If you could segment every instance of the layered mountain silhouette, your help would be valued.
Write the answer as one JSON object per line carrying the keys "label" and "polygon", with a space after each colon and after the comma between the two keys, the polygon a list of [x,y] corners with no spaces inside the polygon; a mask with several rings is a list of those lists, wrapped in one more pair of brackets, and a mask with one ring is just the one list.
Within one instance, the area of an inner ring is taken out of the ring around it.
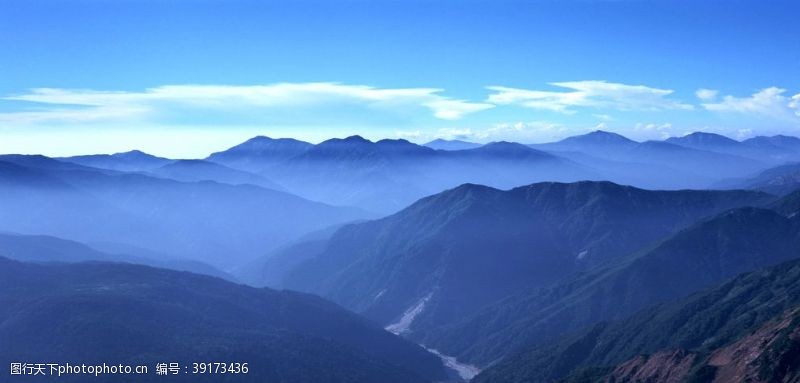
{"label": "layered mountain silhouette", "polygon": [[126,244],[213,264],[218,267],[229,267],[278,247],[310,231],[363,217],[364,213],[356,209],[340,208],[309,201],[293,195],[252,185],[231,185],[214,182],[181,182],[138,174],[100,170],[37,156],[0,156],[0,180],[2,187],[0,199],[4,212],[0,217],[0,229],[25,234],[49,235],[84,242],[112,242]]}
{"label": "layered mountain silhouette", "polygon": [[316,145],[299,155],[271,168],[263,173],[296,194],[310,199],[338,205],[357,206],[379,212],[392,212],[408,205],[420,198],[466,182],[470,182],[501,187],[511,187],[539,180],[576,180],[595,177],[591,171],[570,161],[514,143],[495,143],[468,150],[442,151],[414,144],[404,140],[381,140],[374,143],[357,135],[343,139],[332,139]]}
{"label": "layered mountain silhouette", "polygon": [[213,162],[201,160],[178,160],[152,170],[150,173],[162,177],[185,182],[210,181],[234,185],[249,184],[260,186],[269,189],[283,191],[283,187],[273,182],[262,176],[256,174],[227,167]]}
{"label": "layered mountain silhouette", "polygon": [[482,144],[475,143],[461,140],[455,140],[435,139],[435,140],[425,143],[424,146],[434,149],[439,150],[458,150],[473,149],[482,146]]}
{"label": "layered mountain silhouette", "polygon": [[[165,159],[137,151],[56,159],[34,155],[0,155],[0,257],[0,282],[0,344],[13,346],[2,358],[76,358],[86,362],[136,363],[157,359],[245,359],[258,369],[247,377],[219,377],[234,381],[412,382],[466,380],[484,370],[475,381],[730,381],[734,376],[755,381],[791,381],[798,367],[796,263],[777,264],[800,257],[800,192],[796,178],[800,139],[786,136],[758,137],[741,141],[702,131],[662,141],[637,142],[612,132],[597,131],[546,144],[436,140],[423,145],[397,139],[369,140],[357,135],[315,143],[259,136],[203,159]],[[259,288],[230,283],[220,278],[244,282]]]}
{"label": "layered mountain silhouette", "polygon": [[760,190],[774,194],[780,195],[784,195],[800,189],[800,163],[795,162],[777,166],[765,170],[753,176],[744,178],[733,179],[722,181],[715,186],[722,188]]}
{"label": "layered mountain silhouette", "polygon": [[505,359],[479,376],[474,382],[550,382],[568,377],[573,382],[622,381],[729,382],[733,381],[786,382],[797,380],[800,364],[797,351],[800,344],[800,263],[796,260],[766,269],[741,275],[728,282],[677,301],[660,305],[615,322],[604,322],[567,335],[553,342],[530,349]]}
{"label": "layered mountain silhouette", "polygon": [[151,155],[138,150],[112,154],[85,155],[61,158],[59,159],[68,162],[96,168],[121,171],[150,171],[173,162],[173,160],[168,159]]}
{"label": "layered mountain silhouette", "polygon": [[[388,333],[376,325],[315,296],[241,286],[215,278],[142,266],[101,263],[35,265],[0,258],[0,340],[4,346],[0,350],[1,372],[7,376],[10,363],[16,361],[49,361],[65,363],[149,365],[153,377],[156,363],[176,362],[189,366],[199,358],[204,361],[248,363],[249,371],[246,375],[193,375],[191,381],[272,382],[423,382],[443,380],[446,376],[440,359],[420,347]],[[141,375],[112,375],[91,380],[110,382],[139,382]],[[59,378],[63,382],[86,381],[85,375],[72,375]],[[166,381],[185,381],[186,375],[162,378]]]}
{"label": "layered mountain silhouette", "polygon": [[91,261],[99,261],[132,263],[209,275],[231,280],[235,279],[231,275],[209,265],[198,261],[178,258],[130,246],[124,246],[112,243],[102,243],[92,246],[77,242],[50,236],[38,235],[23,235],[11,233],[0,233],[0,256],[7,257],[15,260],[31,262],[52,262],[69,263]]}
{"label": "layered mountain silhouette", "polygon": [[544,344],[558,336],[601,321],[620,319],[650,305],[682,297],[702,289],[710,287],[736,275],[800,257],[800,220],[796,217],[789,218],[771,210],[756,208],[740,208],[725,212],[711,219],[704,220],[647,249],[587,273],[580,274],[548,287],[511,297],[458,324],[449,326],[420,337],[427,345],[472,362],[487,365],[524,348]]}
{"label": "layered mountain silhouette", "polygon": [[800,151],[800,138],[783,135],[776,135],[774,136],[758,136],[744,140],[743,143],[753,146],[758,146],[770,148],[775,147],[791,150],[796,152]]}
{"label": "layered mountain silhouette", "polygon": [[753,173],[787,161],[800,159],[800,150],[793,149],[790,144],[781,146],[764,143],[774,139],[770,137],[762,137],[750,142],[741,142],[716,134],[697,132],[686,136],[659,141],[636,142],[618,134],[602,131],[596,131],[583,135],[571,137],[553,143],[530,145],[535,148],[552,152],[595,169],[604,175],[604,179],[649,188],[706,188],[723,179]]}
{"label": "layered mountain silhouette", "polygon": [[798,150],[800,146],[793,146],[791,141],[786,141],[784,144],[780,144],[785,140],[780,136],[768,137],[757,137],[743,141],[737,141],[722,135],[702,132],[695,132],[685,136],[669,138],[666,142],[686,147],[702,150],[728,154],[757,160],[768,163],[780,163],[792,160],[797,160]]}
{"label": "layered mountain silhouette", "polygon": [[[345,226],[337,231],[325,244],[316,243],[306,248],[319,254],[301,256],[308,259],[286,274],[280,286],[316,293],[387,325],[403,320],[415,308],[420,308],[402,332],[409,332],[450,323],[520,290],[549,285],[566,276],[630,253],[704,217],[737,206],[766,203],[772,197],[758,192],[680,191],[650,191],[603,182],[581,182],[572,184],[542,183],[505,191],[469,184],[423,199],[397,214],[379,220]],[[277,267],[267,262],[263,268]]]}
{"label": "layered mountain silhouette", "polygon": [[209,156],[208,161],[260,175],[303,197],[336,205],[356,206],[381,213],[394,212],[425,196],[466,183],[473,183],[500,188],[508,188],[540,181],[606,180],[651,189],[709,188],[726,179],[757,173],[773,166],[800,159],[800,149],[789,136],[758,137],[740,142],[720,135],[698,132],[682,137],[659,141],[636,142],[618,134],[602,131],[596,131],[547,144],[525,145],[533,150],[524,153],[521,144],[502,142],[484,145],[463,141],[438,139],[421,146],[402,140],[382,140],[373,142],[358,136],[328,140],[316,145],[296,140],[256,137],[232,148]]}

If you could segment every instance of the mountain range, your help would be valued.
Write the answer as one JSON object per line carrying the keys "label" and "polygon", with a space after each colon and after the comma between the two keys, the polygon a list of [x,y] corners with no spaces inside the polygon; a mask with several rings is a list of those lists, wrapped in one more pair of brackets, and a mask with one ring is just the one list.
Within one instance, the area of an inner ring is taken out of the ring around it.
{"label": "mountain range", "polygon": [[139,364],[169,359],[186,364],[197,358],[250,362],[252,376],[199,377],[208,381],[365,382],[519,382],[723,381],[786,382],[798,379],[800,306],[795,289],[800,251],[800,139],[786,136],[758,137],[741,141],[702,131],[661,141],[638,142],[610,132],[597,131],[546,144],[437,140],[421,145],[398,139],[368,140],[358,135],[315,143],[259,136],[203,159],[166,159],[138,151],[57,158],[34,155],[0,155],[0,258],[0,296],[0,335],[0,357]]}
{"label": "mountain range", "polygon": [[425,196],[466,183],[474,183],[499,188],[508,188],[539,181],[557,181],[604,180],[652,189],[708,188],[734,177],[752,176],[771,167],[792,161],[800,161],[800,140],[789,136],[757,137],[743,141],[737,141],[717,134],[698,132],[682,137],[659,141],[637,142],[611,132],[597,131],[583,135],[570,137],[554,143],[525,145],[507,142],[496,142],[483,145],[465,141],[438,139],[420,146],[404,140],[381,140],[374,143],[359,136],[328,140],[315,145],[291,139],[276,139],[260,136],[224,151],[212,154],[206,160],[260,175],[300,196],[336,205],[356,206],[380,213],[394,212]]}
{"label": "mountain range", "polygon": [[483,145],[477,143],[460,140],[454,140],[436,139],[431,141],[424,144],[424,146],[434,149],[439,150],[457,150],[474,149]]}
{"label": "mountain range", "polygon": [[131,263],[208,275],[230,280],[236,280],[233,276],[210,265],[195,260],[172,257],[168,255],[130,246],[123,246],[112,243],[96,243],[91,246],[78,242],[45,235],[24,235],[0,232],[0,255],[14,260],[40,263],[49,262],[70,263],[90,261],[97,261]]}
{"label": "mountain range", "polygon": [[314,146],[303,153],[269,169],[262,173],[284,186],[289,190],[303,197],[337,205],[356,206],[382,213],[395,211],[425,196],[468,182],[503,187],[510,187],[539,180],[578,180],[597,176],[591,171],[568,160],[515,143],[493,143],[473,149],[449,151],[437,150],[414,144],[404,140],[382,140],[373,142],[357,136],[341,139],[332,139]]}
{"label": "mountain range", "polygon": [[797,177],[781,175],[783,181],[767,180],[783,186],[763,188],[757,181],[747,182],[744,178],[754,177],[770,168],[800,160],[800,139],[788,136],[756,137],[740,142],[718,134],[698,132],[661,141],[637,142],[615,133],[595,131],[552,143],[525,145],[507,142],[480,144],[465,141],[437,139],[420,146],[404,140],[381,140],[374,143],[359,136],[327,140],[317,144],[286,138],[255,137],[226,150],[214,153],[203,160],[172,160],[153,156],[137,151],[113,154],[66,157],[64,161],[100,169],[147,173],[151,175],[183,181],[207,180],[232,184],[252,184],[297,195],[312,200],[340,206],[354,206],[380,214],[393,213],[423,197],[466,183],[473,183],[499,188],[507,188],[543,181],[605,180],[650,189],[717,188],[750,188],[783,193],[793,190]]}
{"label": "mountain range", "polygon": [[714,186],[727,189],[742,189],[759,190],[778,195],[784,195],[800,189],[800,163],[794,162],[769,168],[749,177],[737,178],[729,179],[721,181]]}
{"label": "mountain range", "polygon": [[168,159],[151,155],[138,150],[133,151],[111,154],[84,155],[60,158],[58,159],[77,164],[95,168],[122,171],[142,172],[152,170],[170,164],[173,160]]}
{"label": "mountain range", "polygon": [[212,182],[183,182],[141,174],[92,168],[38,156],[0,156],[0,202],[4,211],[0,218],[0,229],[25,234],[49,235],[86,243],[107,242],[124,244],[211,264],[217,267],[226,268],[262,254],[310,231],[369,215],[358,209],[335,207],[307,200],[287,193],[248,184],[234,185]]}

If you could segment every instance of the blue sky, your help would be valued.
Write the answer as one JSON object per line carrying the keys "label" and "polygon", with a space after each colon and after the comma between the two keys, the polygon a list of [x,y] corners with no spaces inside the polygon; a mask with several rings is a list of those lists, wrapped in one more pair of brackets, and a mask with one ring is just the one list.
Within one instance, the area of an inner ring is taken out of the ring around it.
{"label": "blue sky", "polygon": [[458,138],[479,141],[507,140],[544,142],[601,128],[642,140],[678,135],[697,130],[716,131],[736,138],[777,133],[800,135],[800,40],[797,25],[800,3],[787,1],[590,1],[281,1],[46,1],[3,0],[0,11],[0,152],[42,153],[56,155],[141,149],[167,156],[200,157],[258,134],[295,137],[312,141],[358,133],[369,138],[403,137],[420,143],[434,138]]}

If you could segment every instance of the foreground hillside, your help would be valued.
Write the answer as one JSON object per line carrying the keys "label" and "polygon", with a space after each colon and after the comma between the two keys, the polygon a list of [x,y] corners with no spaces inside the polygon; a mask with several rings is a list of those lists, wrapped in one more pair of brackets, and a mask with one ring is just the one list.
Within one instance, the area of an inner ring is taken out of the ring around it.
{"label": "foreground hillside", "polygon": [[478,314],[457,324],[432,330],[420,335],[426,344],[465,360],[486,365],[526,348],[544,344],[560,336],[601,321],[621,319],[640,309],[662,302],[683,297],[699,290],[711,287],[737,275],[800,257],[800,219],[786,217],[770,210],[755,208],[741,208],[725,212],[711,219],[701,221],[645,250],[620,259],[612,264],[569,278],[555,285],[518,294],[483,310]]}
{"label": "foreground hillside", "polygon": [[563,337],[553,343],[534,348],[507,359],[477,377],[474,382],[550,382],[569,376],[571,382],[638,382],[642,381],[699,382],[794,382],[800,372],[800,270],[800,262],[792,261],[768,269],[739,276],[731,281],[681,300],[645,310],[618,322],[602,323]]}
{"label": "foreground hillside", "polygon": [[[282,286],[316,293],[387,325],[398,323],[396,331],[407,332],[451,323],[507,296],[525,289],[546,286],[570,275],[632,252],[704,217],[733,207],[764,203],[772,197],[761,193],[742,191],[650,191],[603,182],[580,182],[571,184],[543,183],[503,191],[479,185],[466,185],[423,199],[398,213],[383,219],[345,226],[339,230],[322,246],[317,242],[301,249],[314,252],[310,257],[297,246],[290,254],[308,259],[287,272]],[[267,260],[262,268],[286,267]]]}
{"label": "foreground hillside", "polygon": [[[153,370],[157,362],[179,362],[191,366],[191,362],[248,362],[250,370],[246,376],[194,376],[192,381],[273,382],[419,382],[444,380],[445,372],[437,357],[365,320],[317,297],[303,294],[245,287],[214,278],[141,266],[103,263],[60,264],[42,265],[23,263],[0,258],[0,345],[1,374],[8,377],[9,362],[24,361],[32,362],[146,364]],[[91,381],[115,382],[142,381],[135,376],[114,376]],[[74,376],[57,381],[86,382],[86,376]]]}

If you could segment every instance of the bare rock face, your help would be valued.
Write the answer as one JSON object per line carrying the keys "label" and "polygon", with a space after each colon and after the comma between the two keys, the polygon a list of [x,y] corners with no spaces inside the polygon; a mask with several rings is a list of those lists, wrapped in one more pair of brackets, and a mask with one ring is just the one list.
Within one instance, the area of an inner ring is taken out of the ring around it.
{"label": "bare rock face", "polygon": [[761,382],[794,382],[800,379],[800,308],[796,308],[777,320],[766,324],[751,334],[730,345],[717,350],[708,358],[707,365],[715,368],[716,372],[713,382],[729,382],[738,381]]}
{"label": "bare rock face", "polygon": [[616,367],[604,381],[608,382],[653,382],[678,383],[685,380],[696,360],[698,354],[679,349],[675,350],[664,351],[648,356],[638,356]]}
{"label": "bare rock face", "polygon": [[688,382],[712,382],[716,383],[739,382],[768,383],[787,383],[800,381],[800,308],[794,308],[729,345],[714,350],[704,357],[704,355],[679,349],[662,351],[648,356],[638,356],[616,366],[602,381],[609,383],[632,382],[662,382],[669,383]]}

